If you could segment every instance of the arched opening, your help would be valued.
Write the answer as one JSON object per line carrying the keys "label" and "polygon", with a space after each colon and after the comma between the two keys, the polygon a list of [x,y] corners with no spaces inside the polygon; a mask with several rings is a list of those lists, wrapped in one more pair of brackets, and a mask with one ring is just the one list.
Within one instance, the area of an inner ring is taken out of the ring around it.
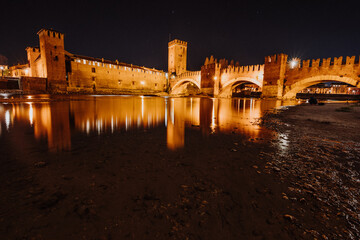
{"label": "arched opening", "polygon": [[218,98],[219,97],[230,98],[239,96],[239,97],[243,95],[243,97],[253,97],[260,96],[261,94],[262,86],[262,82],[259,81],[255,79],[249,78],[238,78],[230,80],[224,83],[219,92]]}
{"label": "arched opening", "polygon": [[196,95],[200,93],[200,87],[198,83],[190,79],[186,79],[178,82],[171,88],[171,94],[174,95],[181,95],[183,96]]}
{"label": "arched opening", "polygon": [[257,85],[253,83],[247,82],[239,82],[238,84],[234,84],[232,90],[232,97],[256,97],[256,98],[260,97],[261,93],[261,88]]}
{"label": "arched opening", "polygon": [[321,76],[317,76],[304,79],[297,82],[289,87],[285,87],[285,93],[283,97],[287,99],[291,98],[295,98],[298,93],[303,93],[309,89],[315,88],[315,94],[323,94],[340,93],[342,88],[347,88],[347,92],[344,92],[344,94],[348,94],[348,92],[352,94],[359,94],[360,82],[352,78],[346,77],[327,75],[323,75]]}

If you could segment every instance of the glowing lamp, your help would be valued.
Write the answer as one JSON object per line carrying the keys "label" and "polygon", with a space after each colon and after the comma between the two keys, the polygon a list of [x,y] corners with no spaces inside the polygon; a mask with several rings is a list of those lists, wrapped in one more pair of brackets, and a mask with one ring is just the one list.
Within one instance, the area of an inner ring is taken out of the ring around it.
{"label": "glowing lamp", "polygon": [[291,69],[293,69],[297,67],[299,65],[300,59],[296,58],[292,58],[294,59],[290,60],[289,65]]}
{"label": "glowing lamp", "polygon": [[146,83],[143,81],[141,81],[140,84],[143,85]]}

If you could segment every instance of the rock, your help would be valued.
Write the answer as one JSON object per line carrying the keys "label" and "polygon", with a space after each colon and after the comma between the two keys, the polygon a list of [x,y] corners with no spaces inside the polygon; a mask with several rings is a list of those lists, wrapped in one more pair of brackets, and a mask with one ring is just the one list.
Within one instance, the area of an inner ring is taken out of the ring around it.
{"label": "rock", "polygon": [[235,148],[231,149],[232,152],[237,152],[237,149],[233,149]]}
{"label": "rock", "polygon": [[288,220],[292,222],[296,220],[297,219],[293,216],[288,214],[285,214],[283,217]]}
{"label": "rock", "polygon": [[46,166],[48,164],[46,162],[40,161],[41,162],[37,162],[33,165],[36,167],[41,168]]}
{"label": "rock", "polygon": [[299,200],[301,203],[305,203],[307,201],[303,198],[302,198]]}
{"label": "rock", "polygon": [[257,165],[253,165],[254,170],[255,169],[258,169],[258,166]]}
{"label": "rock", "polygon": [[45,209],[50,208],[58,204],[59,201],[63,200],[66,196],[67,194],[64,193],[60,191],[58,191],[45,198],[44,200],[40,201],[38,205],[39,209]]}
{"label": "rock", "polygon": [[282,170],[279,168],[275,167],[272,169],[276,172],[280,172]]}

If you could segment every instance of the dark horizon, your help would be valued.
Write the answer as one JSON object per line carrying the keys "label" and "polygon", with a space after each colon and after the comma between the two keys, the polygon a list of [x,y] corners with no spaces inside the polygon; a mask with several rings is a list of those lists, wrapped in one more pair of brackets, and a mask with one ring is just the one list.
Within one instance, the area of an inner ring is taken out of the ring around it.
{"label": "dark horizon", "polygon": [[8,58],[10,65],[26,61],[25,47],[30,46],[38,46],[37,32],[42,28],[51,28],[65,34],[65,50],[75,54],[120,61],[132,64],[160,69],[167,71],[167,44],[170,36],[188,42],[188,62],[187,66],[189,70],[198,70],[208,56],[213,55],[218,59],[222,58],[237,61],[242,65],[263,64],[265,56],[284,52],[292,58],[310,59],[359,55],[360,51],[360,32],[356,31],[357,13],[354,3],[333,0],[327,1],[294,1],[290,2],[272,1],[263,2],[241,1],[236,2],[226,1],[220,4],[179,2],[166,4],[131,2],[113,2],[109,1],[93,2],[79,1],[75,2],[63,1],[61,5],[51,5],[43,1],[42,0],[9,2],[0,17],[1,21],[5,27],[0,42],[0,53]]}

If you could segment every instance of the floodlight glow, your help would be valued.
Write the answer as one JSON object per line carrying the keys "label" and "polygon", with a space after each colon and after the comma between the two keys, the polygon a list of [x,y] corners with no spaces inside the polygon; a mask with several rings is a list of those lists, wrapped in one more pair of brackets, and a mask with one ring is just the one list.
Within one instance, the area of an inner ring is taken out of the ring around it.
{"label": "floodlight glow", "polygon": [[294,59],[290,60],[289,65],[291,69],[292,69],[297,67],[299,63],[299,59],[297,58],[292,58]]}

